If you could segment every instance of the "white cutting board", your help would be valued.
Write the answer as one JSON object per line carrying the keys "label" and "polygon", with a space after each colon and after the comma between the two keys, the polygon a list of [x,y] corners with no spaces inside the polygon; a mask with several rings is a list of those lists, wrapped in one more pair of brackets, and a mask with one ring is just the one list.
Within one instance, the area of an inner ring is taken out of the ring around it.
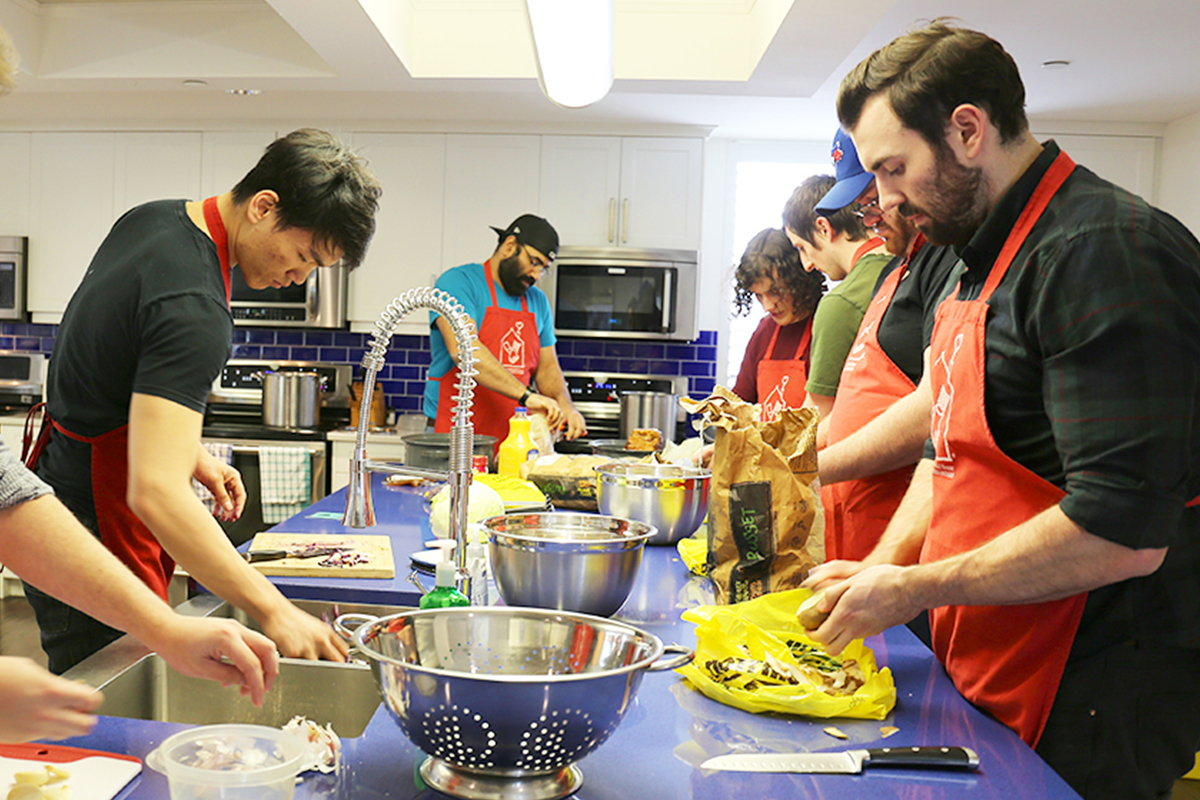
{"label": "white cutting board", "polygon": [[14,782],[14,775],[19,772],[44,771],[44,765],[51,764],[70,773],[70,777],[63,781],[70,787],[72,800],[111,800],[135,777],[141,772],[142,762],[136,757],[69,747],[31,743],[12,745],[0,745],[0,798],[6,797]]}

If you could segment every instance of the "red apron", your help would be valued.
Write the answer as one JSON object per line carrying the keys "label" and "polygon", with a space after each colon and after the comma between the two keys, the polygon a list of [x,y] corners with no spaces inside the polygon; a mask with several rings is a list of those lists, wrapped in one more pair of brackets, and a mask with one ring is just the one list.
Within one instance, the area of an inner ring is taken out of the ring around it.
{"label": "red apron", "polygon": [[[935,453],[932,520],[921,553],[920,562],[930,562],[975,549],[1060,502],[1064,492],[1006,456],[997,446],[986,421],[985,396],[987,303],[1031,229],[1076,165],[1062,152],[1042,179],[1006,241],[977,300],[946,299],[937,309],[931,347],[932,392],[935,399],[931,423]],[[1086,592],[1068,598],[1036,604],[997,606],[948,606],[930,610],[934,651],[963,696],[1013,729],[1030,747],[1036,746],[1048,718],[1084,608]]]}
{"label": "red apron", "polygon": [[[483,346],[496,357],[500,364],[525,386],[530,385],[540,359],[540,338],[535,315],[529,311],[527,298],[522,295],[520,312],[499,307],[489,261],[482,266],[492,300],[479,326],[478,337]],[[499,445],[508,434],[508,423],[517,405],[517,401],[478,385],[475,390],[473,410],[474,432],[478,434],[495,436]],[[441,433],[449,432],[453,417],[459,370],[455,365],[439,379],[438,413],[434,430]]]}
{"label": "red apron", "polygon": [[[918,238],[908,256],[884,281],[869,306],[843,368],[827,435],[827,446],[844,439],[867,424],[894,403],[914,390],[914,383],[884,352],[878,341],[878,327],[908,269],[911,258],[923,247],[924,237],[918,233]],[[899,504],[910,483],[913,465],[861,479],[841,482],[821,487],[826,517],[826,555],[828,559],[862,560],[872,551]]]}
{"label": "red apron", "polygon": [[757,365],[756,390],[761,409],[760,414],[763,422],[774,422],[784,408],[801,408],[807,396],[806,390],[807,368],[804,356],[811,342],[813,317],[810,315],[793,359],[773,360],[780,327],[776,326],[764,357]]}
{"label": "red apron", "polygon": [[[164,600],[168,600],[168,587],[174,572],[175,562],[166,553],[152,533],[127,505],[128,469],[128,423],[105,433],[94,436],[83,436],[70,431],[46,413],[50,426],[43,424],[37,443],[29,455],[28,466],[32,470],[49,439],[51,427],[62,435],[90,445],[91,457],[90,468],[93,498],[100,541],[139,578]],[[231,287],[231,271],[226,230],[217,208],[216,197],[204,200],[203,208],[209,233],[217,249],[228,303]]]}

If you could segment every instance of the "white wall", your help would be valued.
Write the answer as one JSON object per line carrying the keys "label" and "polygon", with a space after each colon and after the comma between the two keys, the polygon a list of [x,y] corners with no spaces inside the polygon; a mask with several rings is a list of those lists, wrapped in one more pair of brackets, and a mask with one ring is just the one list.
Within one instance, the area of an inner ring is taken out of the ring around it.
{"label": "white wall", "polygon": [[1197,195],[1200,190],[1200,112],[1168,124],[1162,139],[1158,187],[1159,206],[1182,222],[1196,235],[1200,237],[1200,206],[1197,202]]}

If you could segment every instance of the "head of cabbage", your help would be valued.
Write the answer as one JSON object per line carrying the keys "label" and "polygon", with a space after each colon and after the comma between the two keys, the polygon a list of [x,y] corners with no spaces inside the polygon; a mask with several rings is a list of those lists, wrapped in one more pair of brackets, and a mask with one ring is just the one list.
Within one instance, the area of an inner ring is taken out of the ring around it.
{"label": "head of cabbage", "polygon": [[[474,482],[470,485],[467,518],[468,523],[477,523],[490,517],[503,515],[505,511],[503,500],[496,490],[484,484]],[[432,532],[436,538],[453,538],[450,529],[450,488],[447,484],[436,494],[431,502],[430,520]]]}

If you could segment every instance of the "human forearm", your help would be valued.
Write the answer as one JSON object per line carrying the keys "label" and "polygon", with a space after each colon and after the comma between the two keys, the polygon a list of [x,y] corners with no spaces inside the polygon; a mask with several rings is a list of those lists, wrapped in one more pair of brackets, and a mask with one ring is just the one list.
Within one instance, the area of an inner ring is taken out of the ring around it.
{"label": "human forearm", "polygon": [[916,467],[908,489],[876,546],[864,561],[867,565],[880,564],[910,565],[917,563],[931,519],[932,509],[932,461],[923,458]]}
{"label": "human forearm", "polygon": [[[0,560],[32,585],[110,626],[130,633],[142,641],[149,641],[173,613],[157,595],[139,580],[52,496],[44,496],[0,511],[0,527],[4,532],[0,540]],[[63,554],[67,557],[48,557],[49,554]]]}
{"label": "human forearm", "polygon": [[896,401],[881,414],[848,437],[822,450],[819,457],[820,476],[823,484],[864,478],[916,463],[922,458],[926,441],[929,435],[929,422],[931,410],[931,397],[927,383],[923,381],[914,391]]}
{"label": "human forearm", "polygon": [[947,559],[913,567],[906,581],[926,608],[948,605],[1000,605],[1038,603],[1062,598],[1154,572],[1165,558],[1166,548],[1134,550],[1090,534],[1071,520],[1056,505],[976,549]]}

